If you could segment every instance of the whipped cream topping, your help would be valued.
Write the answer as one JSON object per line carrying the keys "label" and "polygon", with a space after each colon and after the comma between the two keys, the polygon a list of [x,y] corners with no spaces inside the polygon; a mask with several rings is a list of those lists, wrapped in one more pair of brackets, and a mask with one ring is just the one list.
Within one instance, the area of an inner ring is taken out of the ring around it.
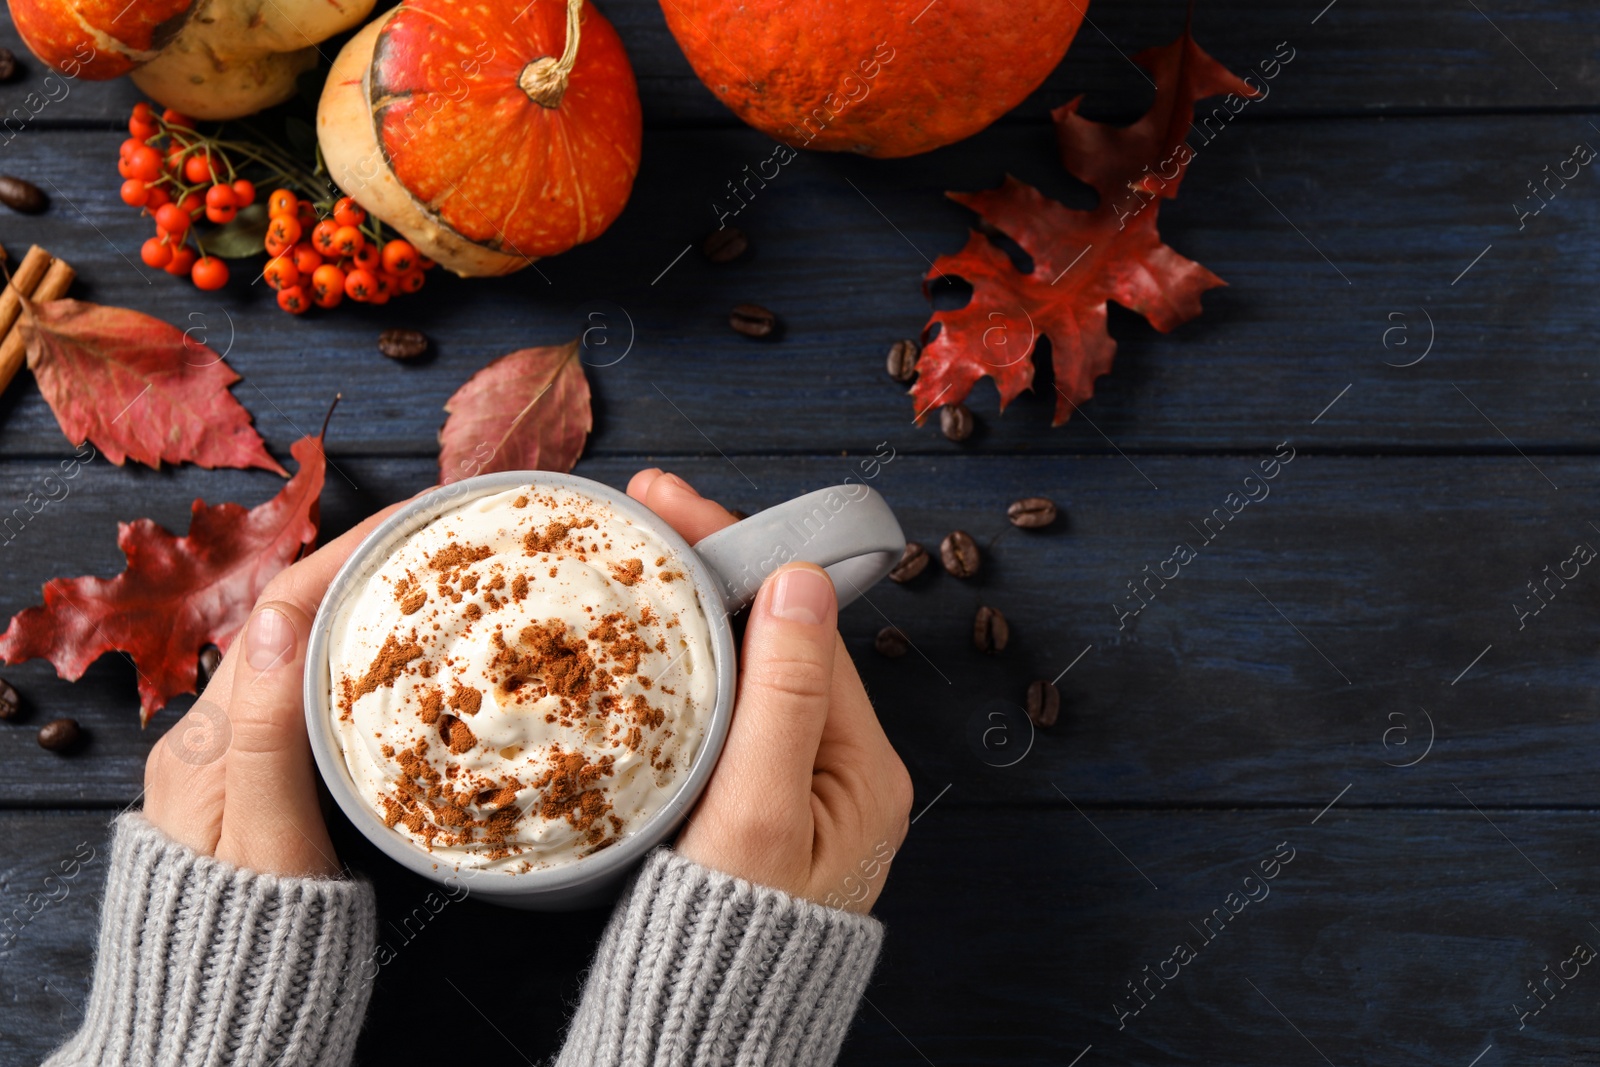
{"label": "whipped cream topping", "polygon": [[714,708],[716,683],[710,630],[687,572],[661,537],[585,494],[530,486],[469,500],[409,535],[349,598],[331,625],[329,652],[334,727],[357,792],[393,828],[453,867],[521,871],[567,864],[620,840],[665,805],[694,760]]}

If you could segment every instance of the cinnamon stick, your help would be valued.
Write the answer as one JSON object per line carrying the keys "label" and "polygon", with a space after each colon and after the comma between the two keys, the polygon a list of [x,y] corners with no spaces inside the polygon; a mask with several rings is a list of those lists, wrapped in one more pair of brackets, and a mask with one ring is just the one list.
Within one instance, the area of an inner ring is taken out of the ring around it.
{"label": "cinnamon stick", "polygon": [[20,313],[20,294],[31,298],[50,265],[51,255],[35,244],[29,250],[20,265],[16,267],[9,284],[0,295],[0,338],[9,334]]}
{"label": "cinnamon stick", "polygon": [[[29,297],[31,303],[42,303],[64,297],[75,278],[75,270],[63,260],[57,259],[51,262]],[[21,329],[11,328],[0,344],[0,392],[8,386],[23,363],[26,349]],[[35,246],[24,260],[24,268],[35,251],[41,251]],[[15,295],[8,290],[0,297],[0,301]],[[18,276],[24,269],[19,267]]]}

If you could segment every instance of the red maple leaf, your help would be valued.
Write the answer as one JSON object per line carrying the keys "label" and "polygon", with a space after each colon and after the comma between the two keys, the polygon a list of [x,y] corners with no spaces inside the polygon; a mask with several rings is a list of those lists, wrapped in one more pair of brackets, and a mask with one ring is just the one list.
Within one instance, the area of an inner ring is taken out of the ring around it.
{"label": "red maple leaf", "polygon": [[440,432],[440,484],[447,484],[473,475],[506,470],[538,470],[570,471],[580,455],[592,426],[591,395],[579,356],[579,343],[575,340],[564,345],[522,349],[500,358],[478,371],[446,401],[447,420]]}
{"label": "red maple leaf", "polygon": [[268,453],[247,412],[228,390],[240,378],[217,353],[174,326],[140,312],[64,298],[36,305],[24,299],[24,313],[19,327],[26,342],[28,365],[67,438],[76,446],[89,439],[113,464],[121,465],[127,457],[150,466],[188,461],[207,468],[261,468],[283,475],[288,474]]}
{"label": "red maple leaf", "polygon": [[226,651],[267,582],[315,542],[320,520],[319,504],[326,464],[321,437],[307,436],[291,446],[300,469],[274,498],[250,510],[234,503],[211,505],[195,499],[188,535],[176,537],[148,518],[119,524],[117,543],[127,557],[127,569],[111,579],[87,577],[53,579],[44,585],[44,603],[16,614],[0,639],[0,656],[8,665],[39,657],[49,660],[63,679],[76,681],[93,661],[110,650],[128,653],[137,671],[142,723],[147,722],[173,695],[196,691],[198,653],[209,642]]}
{"label": "red maple leaf", "polygon": [[1138,53],[1133,60],[1152,74],[1157,88],[1154,104],[1135,125],[1118,129],[1078,116],[1079,96],[1054,112],[1064,167],[1099,193],[1099,204],[1091,211],[1072,210],[1009,176],[1000,188],[976,193],[947,193],[1021,246],[1034,259],[1032,273],[1016,271],[1006,253],[975,230],[962,252],[937,258],[923,283],[952,274],[969,280],[973,299],[961,309],[935,311],[923,332],[925,338],[940,323],[940,332],[923,349],[912,393],[919,423],[936,407],[963,401],[980,377],[994,377],[1003,407],[1033,385],[1036,336],[1050,337],[1057,394],[1054,424],[1061,425],[1093,392],[1093,380],[1109,371],[1117,345],[1105,328],[1108,299],[1140,313],[1159,331],[1167,332],[1201,313],[1200,293],[1225,283],[1206,268],[1177,254],[1160,240],[1156,226],[1160,198],[1174,198],[1194,152],[1185,143],[1197,99],[1227,93],[1248,99],[1256,93],[1198,46],[1187,28],[1174,43]]}

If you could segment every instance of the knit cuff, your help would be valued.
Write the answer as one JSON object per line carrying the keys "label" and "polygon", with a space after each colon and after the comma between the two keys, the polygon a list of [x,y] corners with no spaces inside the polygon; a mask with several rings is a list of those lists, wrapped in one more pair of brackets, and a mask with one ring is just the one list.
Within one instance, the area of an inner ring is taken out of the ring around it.
{"label": "knit cuff", "polygon": [[343,879],[289,878],[256,873],[192,851],[134,813],[116,819],[92,988],[81,1029],[47,1061],[46,1067],[121,1067],[133,1064],[219,1063],[281,1067],[349,1063],[371,991],[370,959],[376,939],[376,901],[369,885]]}
{"label": "knit cuff", "polygon": [[872,918],[819,905],[706,868],[665,848],[653,851],[616,909],[603,937],[558,1064],[562,1067],[657,1067],[692,1064],[719,1067],[782,1067],[833,1063],[877,959],[883,941],[883,926]]}

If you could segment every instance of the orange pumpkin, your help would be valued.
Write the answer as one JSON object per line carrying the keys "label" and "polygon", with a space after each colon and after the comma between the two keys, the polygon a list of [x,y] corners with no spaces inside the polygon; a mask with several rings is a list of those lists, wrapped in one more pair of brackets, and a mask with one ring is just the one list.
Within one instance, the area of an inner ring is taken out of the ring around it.
{"label": "orange pumpkin", "polygon": [[600,235],[626,204],[638,167],[643,126],[634,75],[614,29],[586,0],[406,0],[357,33],[334,62],[319,105],[317,134],[331,177],[345,192],[408,238],[422,253],[462,275],[505,274]]}
{"label": "orange pumpkin", "polygon": [[125,0],[10,0],[9,8],[18,33],[32,52],[47,64],[69,76],[103,81],[130,72],[138,63],[152,59],[186,19],[192,0],[153,0],[137,4]]}
{"label": "orange pumpkin", "polygon": [[746,123],[792,146],[893,158],[925,152],[974,134],[1020,103],[1059,64],[1082,21],[1086,0],[660,0],[666,21],[701,81]]}
{"label": "orange pumpkin", "polygon": [[36,55],[67,76],[100,81],[130,73],[137,86],[150,97],[195,118],[216,119],[239,117],[282,102],[294,94],[297,76],[317,63],[317,42],[355,27],[371,12],[373,0],[161,0],[10,0],[11,15],[23,40]]}

